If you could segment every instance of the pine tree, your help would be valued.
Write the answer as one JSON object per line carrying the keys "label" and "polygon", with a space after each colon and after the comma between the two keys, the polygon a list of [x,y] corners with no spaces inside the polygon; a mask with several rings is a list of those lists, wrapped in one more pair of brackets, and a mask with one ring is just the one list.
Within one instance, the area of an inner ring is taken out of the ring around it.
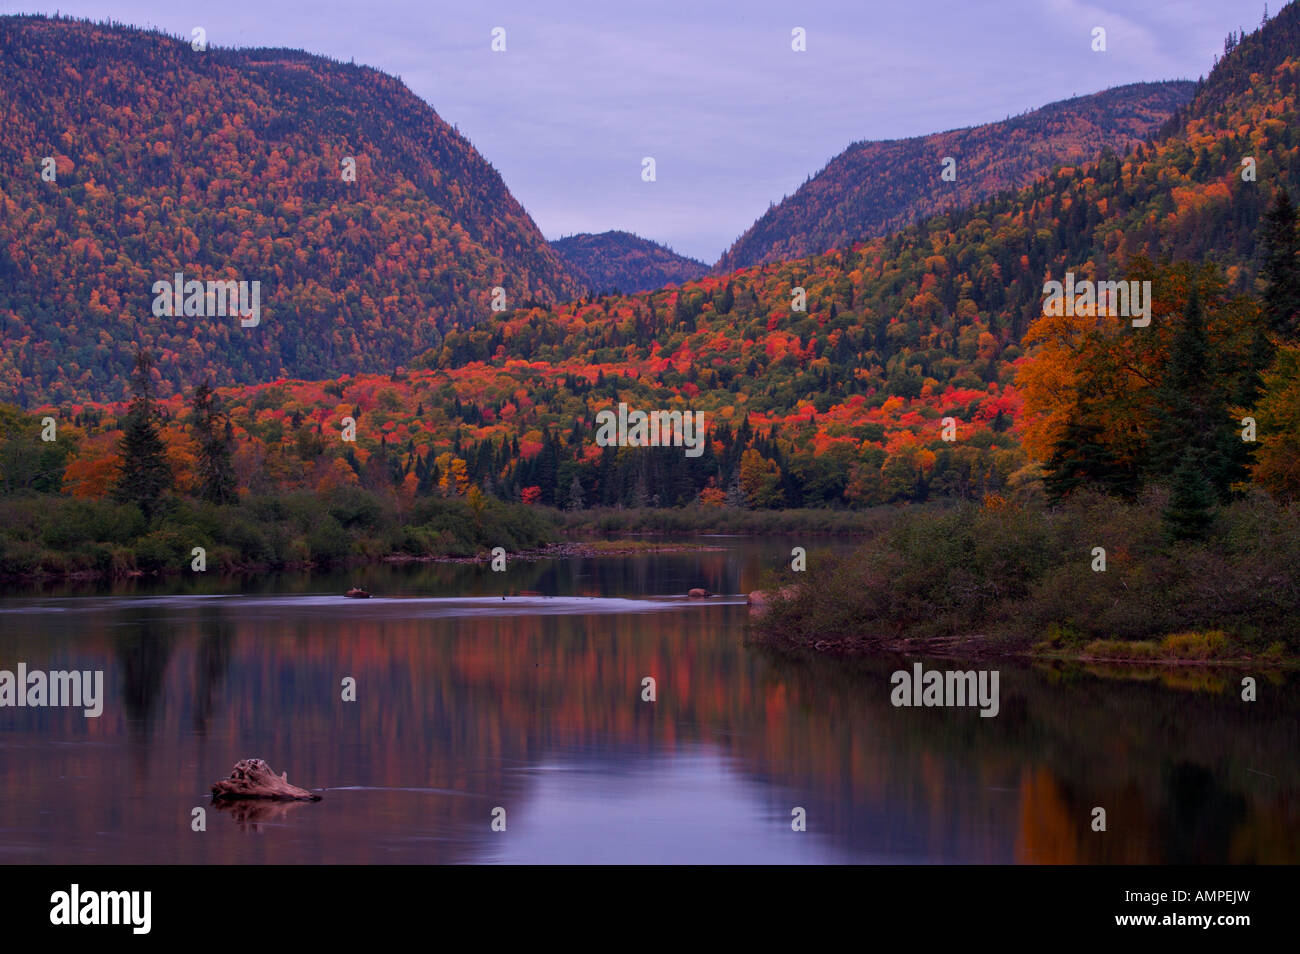
{"label": "pine tree", "polygon": [[164,493],[172,486],[173,476],[165,458],[165,448],[159,428],[159,414],[154,394],[151,374],[154,362],[151,353],[146,350],[137,350],[132,381],[132,396],[119,445],[120,471],[114,487],[113,496],[120,503],[136,503],[148,519],[153,517]]}
{"label": "pine tree", "polygon": [[209,382],[196,387],[192,400],[193,422],[199,447],[197,467],[199,479],[199,497],[216,505],[232,503],[237,501],[236,481],[230,450],[233,429],[228,417],[217,405],[214,391]]}

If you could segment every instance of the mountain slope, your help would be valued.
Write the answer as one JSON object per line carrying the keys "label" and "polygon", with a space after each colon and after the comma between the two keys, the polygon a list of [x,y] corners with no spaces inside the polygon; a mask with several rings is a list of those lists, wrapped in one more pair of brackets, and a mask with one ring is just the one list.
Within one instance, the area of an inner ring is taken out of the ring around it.
{"label": "mountain slope", "polygon": [[[392,76],[291,50],[192,50],[188,43],[153,32],[40,17],[4,17],[0,19],[0,85],[4,90],[0,149],[0,322],[5,344],[0,386],[21,398],[111,397],[122,393],[136,343],[151,344],[160,354],[163,391],[210,375],[219,383],[262,381],[285,375],[320,377],[390,367],[439,342],[441,329],[488,315],[492,286],[503,286],[510,304],[568,298],[582,290],[493,169],[457,132]],[[227,318],[155,318],[151,286],[177,272],[187,279],[261,281],[262,322],[254,329]],[[41,181],[45,156],[56,162],[57,182]],[[355,158],[356,182],[342,181],[344,158]]]}
{"label": "mountain slope", "polygon": [[[492,426],[476,426],[472,440],[530,433],[545,448],[547,427],[569,434],[569,446],[545,470],[519,468],[521,479],[541,485],[544,502],[563,502],[575,465],[588,483],[600,486],[606,459],[588,454],[595,411],[623,400],[634,408],[690,408],[704,411],[715,427],[738,430],[758,455],[749,468],[749,483],[760,488],[775,480],[784,503],[878,503],[944,493],[971,497],[1008,485],[1028,457],[1012,436],[1018,430],[1023,401],[1015,385],[1025,329],[1042,312],[1044,278],[1119,279],[1145,259],[1212,263],[1222,270],[1229,294],[1256,292],[1260,223],[1276,188],[1300,189],[1300,5],[1292,3],[1261,29],[1232,43],[1187,110],[1188,119],[1166,138],[1077,167],[1063,167],[1018,192],[1001,194],[960,212],[928,218],[897,233],[808,258],[757,266],[655,292],[511,312],[465,333],[449,334],[440,348],[415,364],[442,372],[423,381],[432,395],[444,388],[490,412]],[[710,478],[723,488],[737,475],[734,442]],[[1152,323],[1159,328],[1180,314],[1178,300],[1155,300]],[[944,417],[956,420],[957,441],[943,442],[939,428]],[[1257,160],[1257,181],[1240,176],[1246,156]],[[798,288],[806,294],[806,312],[791,308]],[[453,405],[451,420],[471,421]]]}
{"label": "mountain slope", "polygon": [[[805,257],[896,230],[933,213],[966,207],[1003,190],[1021,188],[1057,166],[1095,160],[1105,146],[1122,152],[1129,143],[1145,139],[1192,97],[1195,83],[1181,81],[1134,84],[1054,103],[1005,121],[909,139],[854,143],[790,196],[768,210],[721,258],[713,270],[720,273],[755,264]],[[945,156],[956,160],[954,182],[941,179]]]}
{"label": "mountain slope", "polygon": [[562,238],[551,243],[575,276],[585,281],[590,291],[600,293],[613,291],[632,292],[646,291],[699,278],[708,271],[708,266],[694,259],[679,255],[667,247],[624,231],[608,231],[600,234],[582,233]]}
{"label": "mountain slope", "polygon": [[[245,490],[360,482],[419,495],[466,478],[502,497],[568,505],[739,501],[741,506],[854,506],[941,496],[980,498],[1026,480],[1022,398],[1016,386],[1025,327],[1042,313],[1045,278],[1119,279],[1148,259],[1217,264],[1232,292],[1255,293],[1260,223],[1276,188],[1300,189],[1300,6],[1292,3],[1260,30],[1239,40],[1200,87],[1184,122],[1167,137],[1079,167],[1063,167],[1020,190],[830,253],[703,278],[676,288],[541,307],[520,307],[447,337],[402,373],[229,389],[220,394],[235,421],[236,467]],[[601,447],[595,440],[597,413],[623,402],[635,410],[703,411],[712,440],[700,457],[686,457],[679,448]],[[64,487],[93,497],[105,489],[123,408],[50,407],[76,451]],[[1179,301],[1157,296],[1151,326],[1158,330],[1178,321]],[[358,421],[356,444],[336,439],[344,414]],[[1256,159],[1258,181],[1242,180],[1242,158]],[[954,418],[956,441],[941,439],[945,417]],[[176,423],[184,412],[179,395],[168,402]],[[806,294],[806,311],[792,309],[799,288]],[[183,459],[185,436],[173,436],[170,444]]]}

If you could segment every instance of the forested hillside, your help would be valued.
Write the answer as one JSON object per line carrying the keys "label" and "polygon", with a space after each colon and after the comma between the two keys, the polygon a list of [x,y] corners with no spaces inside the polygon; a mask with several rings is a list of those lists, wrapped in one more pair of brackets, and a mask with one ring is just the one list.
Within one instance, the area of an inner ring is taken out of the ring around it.
{"label": "forested hillside", "polygon": [[[1180,440],[1208,461],[1210,490],[1187,483],[1189,495],[1231,495],[1245,478],[1285,494],[1296,468],[1296,367],[1288,282],[1295,282],[1295,216],[1276,197],[1300,192],[1296,99],[1300,83],[1300,10],[1291,4],[1257,33],[1230,39],[1225,57],[1200,90],[1185,126],[1163,140],[1058,171],[1022,190],[825,255],[745,269],[651,292],[518,308],[469,328],[449,331],[440,345],[391,373],[218,390],[215,401],[230,424],[227,443],[241,492],[357,483],[408,495],[480,493],[563,506],[702,503],[745,507],[846,506],[947,497],[979,499],[1037,486],[1042,466],[1059,478],[1049,493],[1097,481],[1122,494],[1187,463],[1172,445]],[[55,401],[45,411],[61,422],[60,459],[27,475],[88,497],[107,493],[126,463],[119,439],[132,418],[128,408]],[[1151,280],[1155,297],[1148,333],[1116,321],[1043,325],[1043,283],[1069,271],[1079,278]],[[598,447],[595,415],[622,402],[635,409],[703,411],[712,440],[701,457],[687,457],[680,448]],[[223,443],[200,435],[193,391],[162,400],[160,425],[177,485],[195,490],[207,466],[202,448]],[[1089,386],[1101,389],[1130,443],[1113,444],[1072,407],[1093,401]],[[1259,453],[1227,453],[1248,413],[1259,422]],[[14,459],[36,438],[39,421],[12,427]],[[344,440],[347,417],[356,423],[356,441]]]}
{"label": "forested hillside", "polygon": [[[503,286],[509,304],[570,298],[581,289],[493,168],[428,106],[391,75],[291,50],[192,50],[190,42],[147,31],[59,19],[0,16],[0,332],[0,391],[19,402],[101,399],[124,396],[135,348],[144,344],[157,352],[163,394],[210,376],[220,385],[387,369],[440,342],[441,332],[454,322],[469,324],[489,313],[492,287]],[[187,279],[260,281],[262,321],[251,329],[232,318],[154,317],[152,285],[179,272]],[[355,160],[355,181],[345,180],[345,159]],[[47,181],[45,157],[51,157],[54,181]]]}
{"label": "forested hillside", "polygon": [[[853,143],[798,189],[760,217],[721,258],[713,270],[721,274],[741,267],[809,256],[897,230],[935,213],[964,208],[1006,190],[1019,189],[1059,166],[1093,161],[1106,147],[1122,155],[1130,145],[1146,139],[1191,98],[1196,84],[1184,81],[1128,85],[1051,104],[1004,121],[908,139]],[[946,157],[953,160],[944,179]]]}
{"label": "forested hillside", "polygon": [[585,282],[590,291],[596,293],[647,291],[699,278],[709,270],[704,263],[678,254],[664,246],[624,231],[608,231],[600,234],[583,233],[555,240],[552,245],[576,277]]}

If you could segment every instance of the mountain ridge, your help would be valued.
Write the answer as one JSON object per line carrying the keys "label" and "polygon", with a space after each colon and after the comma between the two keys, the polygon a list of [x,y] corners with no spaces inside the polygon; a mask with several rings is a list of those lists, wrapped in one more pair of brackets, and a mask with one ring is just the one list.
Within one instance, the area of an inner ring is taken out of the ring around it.
{"label": "mountain ridge", "polygon": [[596,293],[646,291],[698,278],[707,273],[709,267],[703,262],[678,254],[665,245],[623,230],[609,230],[602,233],[579,233],[554,240],[550,243],[578,277],[586,281],[589,292]]}
{"label": "mountain ridge", "polygon": [[[742,267],[814,255],[903,228],[928,215],[963,208],[1003,191],[1019,189],[1056,167],[1095,159],[1106,145],[1121,151],[1126,145],[1144,140],[1193,96],[1195,82],[1175,80],[1130,84],[1051,103],[999,122],[967,126],[909,138],[854,141],[808,178],[795,193],[774,204],[749,227],[710,269],[716,275]],[[954,158],[951,181],[943,180],[945,158]]]}
{"label": "mountain ridge", "polygon": [[[25,400],[33,383],[53,397],[111,397],[123,394],[136,346],[156,348],[163,393],[208,375],[218,384],[250,383],[284,376],[319,377],[389,368],[438,343],[446,329],[489,316],[496,286],[510,303],[570,299],[583,290],[494,169],[466,140],[399,80],[373,69],[293,50],[191,49],[187,43],[155,31],[36,16],[0,16],[0,81],[6,90],[0,160],[0,328],[8,345],[0,359],[0,384]],[[152,315],[152,284],[179,271],[188,278],[260,281],[267,319],[250,332],[219,321],[179,321]],[[42,181],[46,156],[54,163],[55,182]],[[346,159],[354,161],[355,181],[345,180]]]}
{"label": "mountain ridge", "polygon": [[[221,389],[218,399],[231,415],[238,482],[251,493],[355,484],[404,493],[458,493],[462,482],[507,499],[561,506],[668,506],[690,502],[756,508],[799,506],[853,507],[943,497],[993,500],[1036,485],[1037,465],[1027,452],[1021,369],[1037,360],[1022,345],[1026,328],[1042,316],[1044,278],[1095,280],[1152,275],[1157,293],[1150,324],[1159,336],[1179,326],[1188,262],[1221,272],[1224,287],[1205,303],[1224,323],[1223,296],[1256,294],[1260,263],[1259,228],[1276,188],[1300,188],[1300,6],[1292,3],[1264,28],[1240,40],[1198,89],[1193,116],[1169,138],[1104,152],[1092,163],[1058,168],[1015,193],[1005,192],[957,212],[932,216],[899,231],[803,259],[758,265],[649,292],[512,308],[472,327],[454,328],[404,370]],[[72,495],[101,496],[113,471],[123,406],[64,404],[46,406],[60,424],[59,451],[71,457],[62,486]],[[604,447],[592,439],[596,413],[623,403],[632,408],[704,412],[710,439],[703,456],[688,459],[675,447]],[[165,400],[168,436],[180,474],[186,473],[185,399],[178,393]],[[343,417],[356,421],[356,442],[337,440]],[[1257,181],[1241,176],[1243,156],[1257,159]]]}

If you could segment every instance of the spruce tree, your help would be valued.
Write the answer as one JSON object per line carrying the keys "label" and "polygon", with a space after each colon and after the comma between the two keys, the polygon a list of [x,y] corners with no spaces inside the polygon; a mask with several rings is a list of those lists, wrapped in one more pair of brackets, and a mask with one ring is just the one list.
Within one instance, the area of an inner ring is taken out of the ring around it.
{"label": "spruce tree", "polygon": [[575,470],[571,481],[568,493],[568,510],[582,510],[585,506],[585,495],[579,475]]}
{"label": "spruce tree", "polygon": [[165,447],[159,430],[159,415],[153,389],[151,374],[154,362],[151,353],[146,350],[137,350],[132,379],[132,396],[119,444],[120,470],[112,493],[117,502],[137,504],[148,519],[156,513],[163,494],[172,486],[173,477],[165,457]]}
{"label": "spruce tree", "polygon": [[1148,469],[1159,479],[1170,480],[1189,454],[1195,458],[1218,497],[1226,502],[1232,484],[1245,478],[1246,453],[1237,438],[1221,370],[1214,366],[1199,289],[1193,284],[1182,321],[1175,333],[1161,380],[1155,390],[1154,429],[1149,448]]}
{"label": "spruce tree", "polygon": [[1286,188],[1280,188],[1264,222],[1261,239],[1264,257],[1260,272],[1264,285],[1264,309],[1269,327],[1276,334],[1289,341],[1300,337],[1300,238],[1297,234],[1296,212]]}
{"label": "spruce tree", "polygon": [[730,480],[728,481],[724,499],[726,506],[739,509],[748,507],[748,503],[740,481],[740,470],[738,465],[732,468]]}
{"label": "spruce tree", "polygon": [[1204,538],[1213,519],[1213,510],[1215,503],[1215,489],[1206,476],[1204,462],[1199,454],[1189,450],[1175,471],[1171,482],[1169,503],[1162,514],[1166,535],[1171,541],[1196,540]]}
{"label": "spruce tree", "polygon": [[233,503],[237,501],[236,479],[232,463],[230,447],[233,429],[228,417],[219,407],[211,383],[203,383],[196,388],[192,398],[193,424],[199,448],[197,465],[200,498],[215,504]]}
{"label": "spruce tree", "polygon": [[1044,466],[1044,487],[1050,500],[1060,501],[1078,489],[1089,488],[1127,498],[1135,497],[1139,482],[1135,469],[1125,464],[1106,443],[1103,427],[1076,409],[1062,436]]}

